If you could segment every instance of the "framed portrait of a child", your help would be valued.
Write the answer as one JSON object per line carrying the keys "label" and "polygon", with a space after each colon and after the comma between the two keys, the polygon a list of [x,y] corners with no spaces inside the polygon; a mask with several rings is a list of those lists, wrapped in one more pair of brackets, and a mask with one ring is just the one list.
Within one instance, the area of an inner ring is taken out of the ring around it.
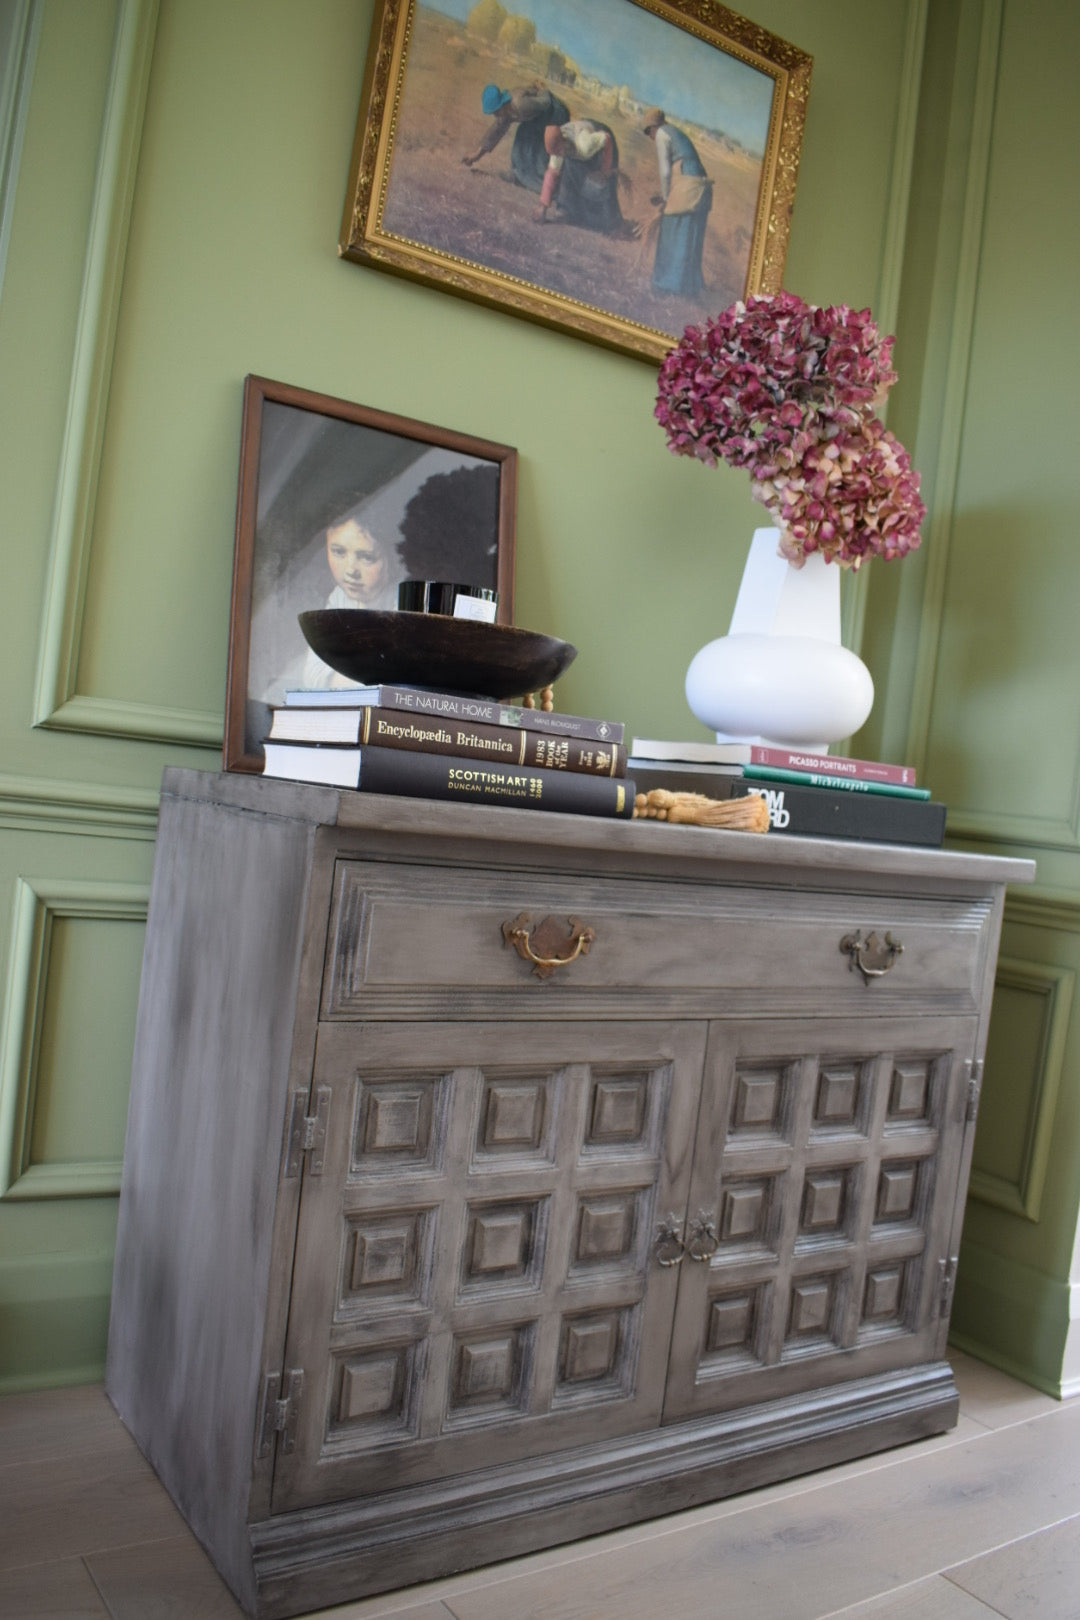
{"label": "framed portrait of a child", "polygon": [[497,591],[497,622],[512,624],[517,452],[513,448],[257,376],[245,380],[224,735],[224,769],[256,773],[262,770],[262,744],[273,708],[290,688],[330,689],[351,684],[319,660],[303,638],[297,618],[302,611],[326,607],[397,610],[398,586],[405,579],[446,580]]}

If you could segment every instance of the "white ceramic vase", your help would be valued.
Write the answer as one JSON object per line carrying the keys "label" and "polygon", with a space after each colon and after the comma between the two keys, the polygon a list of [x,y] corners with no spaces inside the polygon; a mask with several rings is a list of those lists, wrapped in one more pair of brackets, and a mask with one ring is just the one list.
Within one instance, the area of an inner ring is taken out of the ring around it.
{"label": "white ceramic vase", "polygon": [[811,553],[802,568],[793,568],[778,552],[780,530],[766,527],[754,533],[728,635],[706,644],[693,658],[686,676],[686,698],[693,714],[717,734],[717,741],[750,741],[819,753],[858,730],[871,711],[874,693],[872,677],[860,658],[840,644],[840,568]]}

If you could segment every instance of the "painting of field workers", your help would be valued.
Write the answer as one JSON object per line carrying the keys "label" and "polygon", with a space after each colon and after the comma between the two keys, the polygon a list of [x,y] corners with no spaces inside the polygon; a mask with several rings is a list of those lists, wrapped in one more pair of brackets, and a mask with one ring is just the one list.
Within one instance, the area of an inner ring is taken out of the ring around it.
{"label": "painting of field workers", "polygon": [[[473,273],[473,290],[513,306],[517,289],[539,289],[557,308],[580,306],[653,333],[675,334],[750,292],[754,252],[768,219],[766,185],[777,125],[777,72],[768,61],[628,0],[427,0],[413,8],[396,84],[388,88],[384,179],[378,199],[378,240],[412,246],[421,256],[415,269],[457,263]],[[387,116],[396,89],[396,116]]]}

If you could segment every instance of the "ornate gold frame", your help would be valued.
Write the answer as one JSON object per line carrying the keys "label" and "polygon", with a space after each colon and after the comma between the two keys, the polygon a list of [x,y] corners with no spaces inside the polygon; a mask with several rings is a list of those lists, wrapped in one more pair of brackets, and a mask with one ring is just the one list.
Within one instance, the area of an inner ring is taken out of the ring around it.
{"label": "ornate gold frame", "polygon": [[[593,303],[585,302],[385,228],[384,219],[400,123],[402,97],[419,0],[376,0],[371,36],[338,252],[348,259],[420,281],[649,360],[660,360],[680,334],[633,321]],[[773,79],[772,106],[759,180],[756,213],[741,296],[781,289],[812,69],[812,57],[713,0],[606,0],[606,5],[632,5],[693,36],[704,48],[720,50]],[[693,318],[720,311],[702,308]]]}

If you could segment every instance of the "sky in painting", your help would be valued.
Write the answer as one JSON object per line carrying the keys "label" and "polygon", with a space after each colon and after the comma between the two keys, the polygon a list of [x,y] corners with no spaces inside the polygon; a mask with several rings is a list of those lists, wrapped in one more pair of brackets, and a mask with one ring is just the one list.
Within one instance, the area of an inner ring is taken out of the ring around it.
{"label": "sky in painting", "polygon": [[[773,81],[762,73],[625,0],[502,0],[507,12],[529,18],[536,26],[538,40],[561,50],[584,71],[611,85],[625,86],[643,103],[660,105],[674,122],[685,119],[729,135],[758,157],[763,154],[771,109]],[[423,0],[431,8],[463,23],[478,0]]]}

